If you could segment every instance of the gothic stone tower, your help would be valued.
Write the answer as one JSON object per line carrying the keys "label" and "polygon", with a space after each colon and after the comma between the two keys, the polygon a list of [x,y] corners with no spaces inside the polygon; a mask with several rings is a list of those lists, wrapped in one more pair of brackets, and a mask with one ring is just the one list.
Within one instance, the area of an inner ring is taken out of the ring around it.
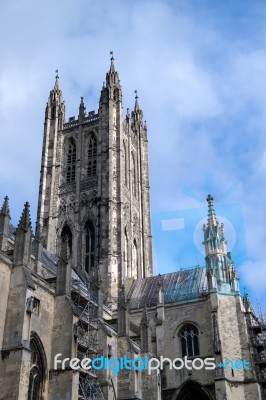
{"label": "gothic stone tower", "polygon": [[67,242],[72,265],[83,274],[91,285],[102,289],[107,296],[110,302],[117,298],[118,288],[127,281],[152,275],[150,212],[147,139],[147,129],[136,95],[134,111],[130,114],[128,109],[124,120],[122,112],[122,90],[118,73],[115,69],[113,56],[109,71],[106,75],[106,81],[101,90],[98,113],[86,111],[82,97],[80,102],[78,118],[73,117],[65,124],[65,107],[57,76],[46,107],[37,222],[37,230],[45,248],[55,254],[59,254],[62,241]]}

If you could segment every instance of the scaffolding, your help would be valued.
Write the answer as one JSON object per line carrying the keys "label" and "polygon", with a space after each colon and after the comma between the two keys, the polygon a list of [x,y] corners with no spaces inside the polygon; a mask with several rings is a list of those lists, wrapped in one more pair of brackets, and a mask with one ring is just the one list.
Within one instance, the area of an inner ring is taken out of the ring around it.
{"label": "scaffolding", "polygon": [[[98,344],[98,324],[99,320],[98,305],[98,299],[97,292],[92,292],[75,272],[74,272],[72,276],[71,303],[78,320],[73,327],[73,334],[77,341],[77,356],[81,361],[85,358],[89,358],[92,360],[99,355]],[[96,370],[92,369],[86,370],[81,368],[79,375],[79,400],[104,400],[104,396],[99,382]]]}
{"label": "scaffolding", "polygon": [[262,399],[266,400],[266,320],[264,315],[262,314],[260,305],[258,303],[258,317],[255,312],[249,299],[247,294],[245,294],[243,300],[245,308],[245,313],[249,334],[251,345],[251,350],[255,372],[258,381],[261,386],[262,395]]}

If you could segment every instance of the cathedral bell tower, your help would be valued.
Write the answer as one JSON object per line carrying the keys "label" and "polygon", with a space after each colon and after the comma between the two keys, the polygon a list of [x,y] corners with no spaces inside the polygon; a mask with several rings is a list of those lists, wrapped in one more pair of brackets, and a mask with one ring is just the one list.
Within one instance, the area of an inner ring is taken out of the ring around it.
{"label": "cathedral bell tower", "polygon": [[65,110],[57,75],[54,88],[51,92],[46,110],[37,226],[44,246],[49,251],[58,255],[63,242],[67,243],[72,266],[80,271],[91,287],[103,290],[109,303],[116,303],[119,289],[129,281],[152,275],[150,212],[147,139],[147,129],[136,95],[134,111],[130,114],[129,110],[123,119],[122,96],[122,89],[118,73],[115,68],[113,54],[111,64],[101,91],[98,112],[86,112],[83,98],[81,98],[78,118],[72,117],[65,123],[64,118]]}

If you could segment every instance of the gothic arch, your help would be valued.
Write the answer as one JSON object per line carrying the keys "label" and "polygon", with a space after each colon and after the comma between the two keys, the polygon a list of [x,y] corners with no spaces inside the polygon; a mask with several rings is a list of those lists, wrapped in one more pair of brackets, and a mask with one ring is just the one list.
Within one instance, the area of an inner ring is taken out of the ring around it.
{"label": "gothic arch", "polygon": [[208,390],[203,387],[197,382],[196,381],[191,379],[183,383],[177,390],[174,394],[171,400],[193,400],[197,399],[198,400],[213,400],[213,399]]}
{"label": "gothic arch", "polygon": [[27,400],[42,400],[45,386],[45,382],[47,378],[47,361],[45,351],[41,340],[36,332],[31,332],[30,347],[32,352],[31,357],[31,364],[30,369],[28,391],[28,395]]}

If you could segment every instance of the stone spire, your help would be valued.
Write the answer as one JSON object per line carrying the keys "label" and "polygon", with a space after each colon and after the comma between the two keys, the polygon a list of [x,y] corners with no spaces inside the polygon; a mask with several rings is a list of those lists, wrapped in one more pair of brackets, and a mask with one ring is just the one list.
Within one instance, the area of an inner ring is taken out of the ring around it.
{"label": "stone spire", "polygon": [[7,249],[7,243],[8,239],[10,218],[9,201],[8,196],[5,196],[4,201],[2,207],[0,211],[0,250],[2,251],[6,251]]}
{"label": "stone spire", "polygon": [[109,71],[106,75],[106,86],[113,87],[113,86],[120,87],[120,82],[118,73],[115,68],[114,62],[113,51],[110,52],[111,56],[111,61]]}
{"label": "stone spire", "polygon": [[227,242],[224,236],[224,225],[219,223],[215,211],[213,201],[214,201],[213,196],[209,194],[206,199],[208,204],[208,220],[207,225],[203,224],[204,239],[203,243],[205,247],[207,273],[208,285],[210,290],[217,291],[226,294],[239,292],[238,278],[235,270],[233,261],[230,253],[227,252]]}
{"label": "stone spire", "polygon": [[32,230],[30,214],[30,207],[28,202],[26,202],[16,231],[15,241],[14,248],[14,265],[17,266],[28,264],[30,263],[31,252],[32,238]]}
{"label": "stone spire", "polygon": [[208,218],[207,227],[204,223],[203,227],[204,235],[204,240],[206,256],[209,254],[222,254],[227,255],[227,243],[224,237],[224,225],[222,224],[220,225],[215,213],[214,204],[214,200],[213,196],[209,194],[206,199],[208,204]]}
{"label": "stone spire", "polygon": [[143,117],[143,112],[140,107],[139,104],[139,97],[137,93],[137,90],[135,90],[135,102],[134,109],[131,116],[132,118],[132,127],[135,132],[138,131],[140,131],[143,137],[144,136],[146,139],[146,127],[144,130]]}
{"label": "stone spire", "polygon": [[210,194],[209,194],[206,199],[208,203],[208,226],[216,226],[218,225],[218,221],[216,215],[214,207],[214,199],[212,195]]}
{"label": "stone spire", "polygon": [[59,79],[58,70],[54,71],[56,72],[55,80],[54,89],[55,91],[59,90]]}

